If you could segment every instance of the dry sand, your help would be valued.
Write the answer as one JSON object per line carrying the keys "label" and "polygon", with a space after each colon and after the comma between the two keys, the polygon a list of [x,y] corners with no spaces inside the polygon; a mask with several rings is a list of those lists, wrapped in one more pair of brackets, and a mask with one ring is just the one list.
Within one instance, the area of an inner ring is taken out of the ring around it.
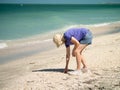
{"label": "dry sand", "polygon": [[[65,47],[63,46],[58,49],[56,48],[52,50],[34,55],[15,61],[1,65],[0,66],[0,90],[120,90],[120,33],[116,33],[112,34],[109,34],[97,37],[93,39],[93,44],[87,47],[83,54],[85,55],[87,64],[89,69],[92,73],[85,73],[81,75],[77,76],[73,75],[65,74],[63,72],[65,65]],[[75,70],[76,66],[76,62],[75,58],[71,57],[71,58],[69,66],[69,70]]]}

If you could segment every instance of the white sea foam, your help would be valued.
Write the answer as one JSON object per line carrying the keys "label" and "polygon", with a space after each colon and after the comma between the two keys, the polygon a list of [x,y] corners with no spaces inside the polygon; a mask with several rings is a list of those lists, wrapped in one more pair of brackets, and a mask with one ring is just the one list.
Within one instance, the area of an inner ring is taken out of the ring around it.
{"label": "white sea foam", "polygon": [[109,28],[109,25],[114,24],[120,23],[120,21],[116,21],[118,22],[110,22],[104,23],[92,24],[86,24],[74,25],[69,26],[69,28],[74,27],[82,27],[80,26],[85,27],[97,27],[108,26]]}
{"label": "white sea foam", "polygon": [[108,22],[104,23],[92,24],[78,24],[70,25],[66,25],[65,27],[55,30],[53,33],[64,31],[65,31],[70,28],[79,27],[77,28],[82,27],[86,27],[90,28],[88,27],[92,28],[90,27],[94,28],[99,27],[108,26],[109,28],[110,25],[117,24],[119,23],[120,25],[120,21],[115,21],[117,22]]}
{"label": "white sea foam", "polygon": [[0,43],[0,49],[2,49],[8,47],[6,43]]}
{"label": "white sea foam", "polygon": [[31,40],[16,42],[18,41],[14,42],[10,42],[13,44],[10,44],[10,46],[15,47],[19,47],[30,46],[40,44],[40,45],[48,42],[52,42],[52,39],[41,40],[35,39],[37,40]]}
{"label": "white sea foam", "polygon": [[96,24],[84,25],[83,26],[93,27],[97,27],[106,26],[110,24],[111,23],[102,23],[100,24]]}
{"label": "white sea foam", "polygon": [[40,40],[30,41],[23,44],[21,45],[31,45],[43,43],[48,42],[53,40],[51,39],[48,39],[44,40]]}

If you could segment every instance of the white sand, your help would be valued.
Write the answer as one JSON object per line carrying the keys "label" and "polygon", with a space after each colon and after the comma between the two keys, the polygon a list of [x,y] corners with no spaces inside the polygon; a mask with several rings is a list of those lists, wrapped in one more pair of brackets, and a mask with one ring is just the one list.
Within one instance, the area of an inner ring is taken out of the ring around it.
{"label": "white sand", "polygon": [[[90,69],[91,73],[87,73],[77,76],[66,74],[63,73],[63,72],[65,65],[65,48],[63,45],[62,47],[58,49],[56,48],[52,50],[42,53],[41,53],[15,61],[2,65],[0,65],[0,90],[120,90],[120,33],[115,33],[113,34],[100,36],[93,39],[93,43],[90,47],[89,45],[84,52],[85,58],[86,56],[86,61],[88,65],[89,71]],[[76,62],[75,58],[71,57],[69,68],[71,70],[75,70],[76,66]]]}

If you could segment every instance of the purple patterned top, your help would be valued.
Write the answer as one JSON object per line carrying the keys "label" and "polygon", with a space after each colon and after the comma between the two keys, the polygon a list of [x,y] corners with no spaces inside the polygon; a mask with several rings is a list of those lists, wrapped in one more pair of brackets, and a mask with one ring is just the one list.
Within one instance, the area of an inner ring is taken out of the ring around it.
{"label": "purple patterned top", "polygon": [[79,41],[79,43],[81,39],[82,40],[86,34],[89,30],[90,29],[82,28],[70,28],[72,29],[68,29],[64,34],[65,44],[66,47],[68,47],[73,44],[71,41],[72,36],[73,37]]}

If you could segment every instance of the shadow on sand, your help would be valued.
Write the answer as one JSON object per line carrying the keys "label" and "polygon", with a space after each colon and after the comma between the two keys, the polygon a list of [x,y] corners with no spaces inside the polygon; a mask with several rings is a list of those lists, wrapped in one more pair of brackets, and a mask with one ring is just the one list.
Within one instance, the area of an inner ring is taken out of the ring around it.
{"label": "shadow on sand", "polygon": [[[51,69],[46,69],[36,70],[32,70],[32,72],[59,72],[63,73],[64,71],[64,69],[62,68],[55,69],[57,68],[54,69],[54,68]],[[67,70],[70,71],[74,71],[71,69]]]}

